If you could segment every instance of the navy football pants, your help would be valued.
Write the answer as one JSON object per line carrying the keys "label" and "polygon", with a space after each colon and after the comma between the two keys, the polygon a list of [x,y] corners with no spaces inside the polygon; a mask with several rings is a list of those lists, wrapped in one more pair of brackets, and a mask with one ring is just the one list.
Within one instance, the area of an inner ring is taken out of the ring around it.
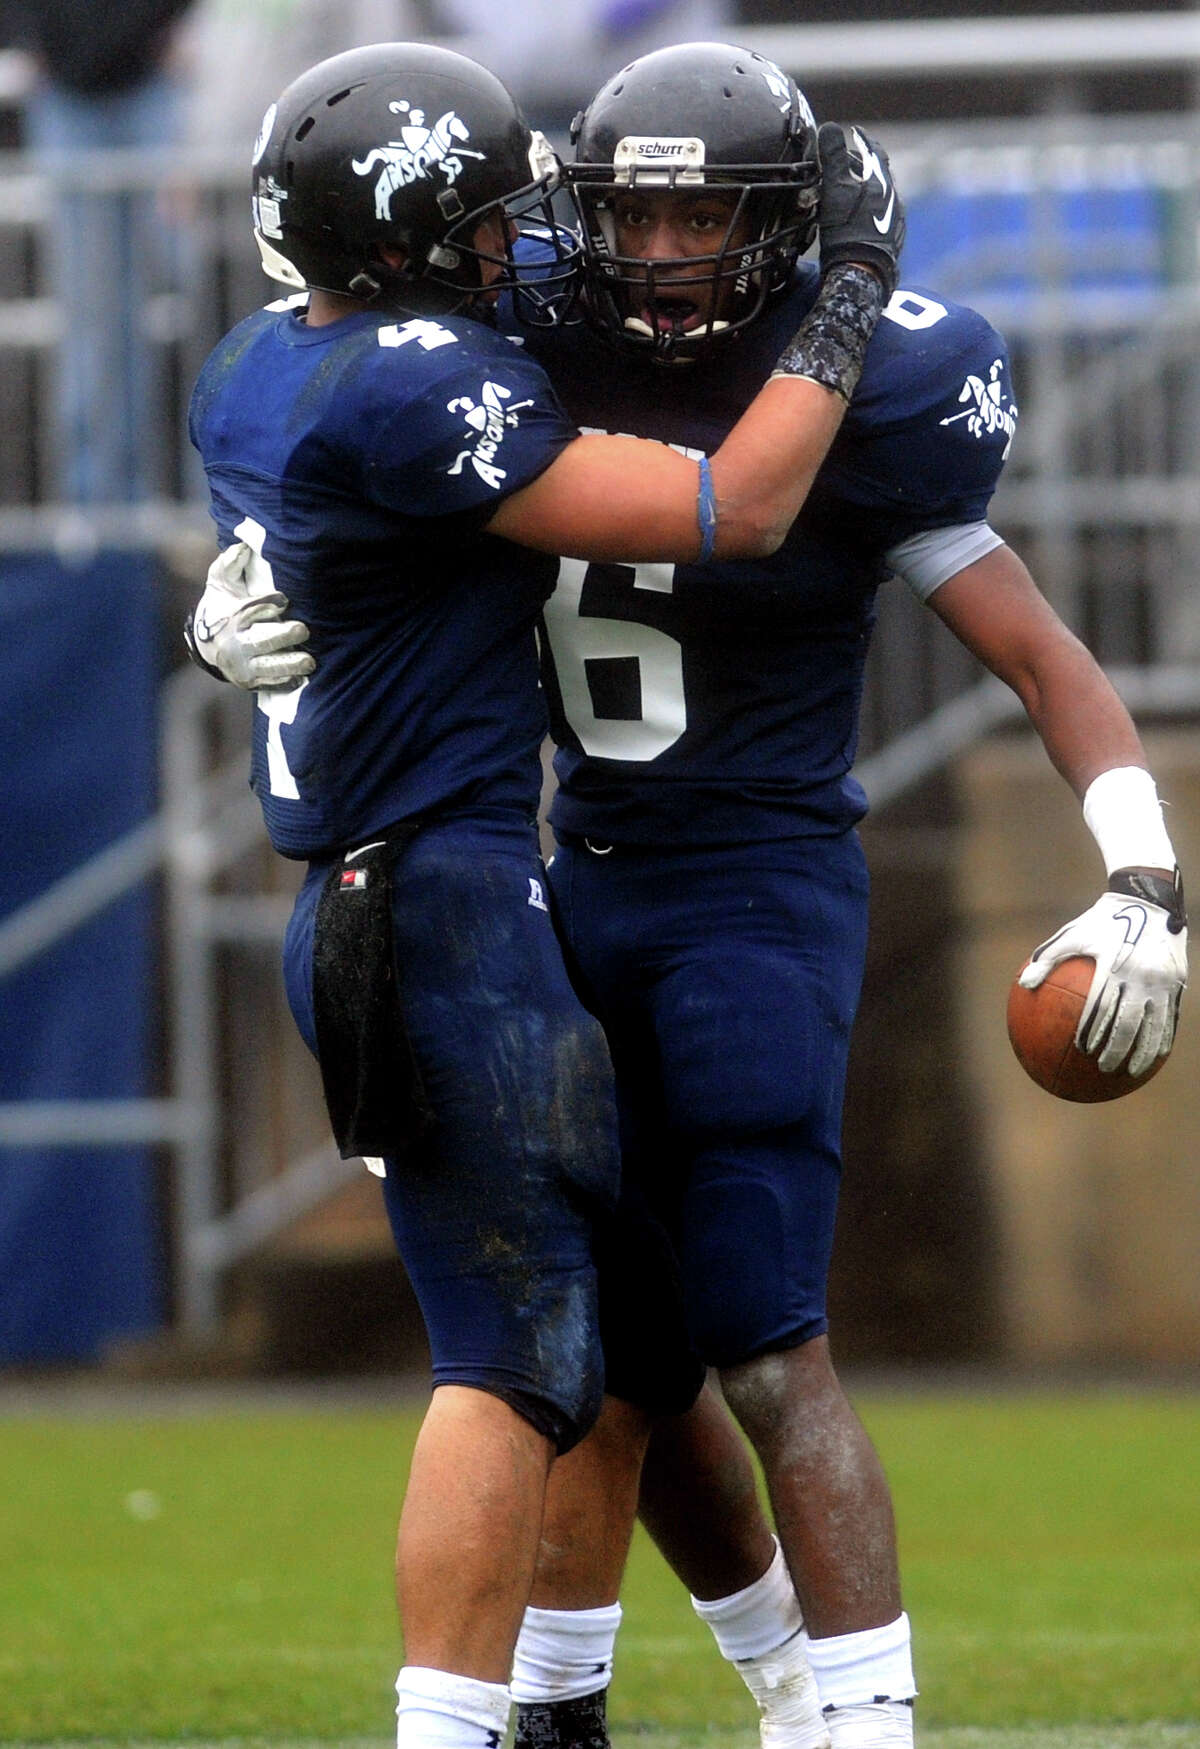
{"label": "navy football pants", "polygon": [[[861,846],[854,833],[830,839],[799,839],[721,847],[644,848],[621,845],[599,855],[578,839],[560,846],[549,871],[561,928],[579,970],[581,990],[604,1024],[616,1072],[622,1143],[622,1213],[636,1233],[655,1223],[673,1247],[694,1359],[720,1367],[813,1338],[826,1330],[826,1290],[841,1169],[840,1132],[849,1043],[865,959],[868,883]],[[649,1330],[670,1324],[640,1268],[613,1265],[602,1275],[602,1319],[610,1390],[643,1400]]]}
{"label": "navy football pants", "polygon": [[[426,825],[400,856],[392,875],[395,963],[403,1015],[434,1121],[429,1137],[404,1160],[388,1160],[384,1192],[393,1232],[428,1328],[435,1382],[474,1385],[506,1400],[565,1451],[586,1432],[599,1409],[603,1383],[592,1238],[594,1216],[615,1200],[619,1168],[610,1063],[600,1028],[581,1006],[569,982],[546,903],[536,831],[522,821],[445,820]],[[329,863],[312,865],[286,933],[285,972],[290,1004],[305,1041],[315,1050],[311,971],[315,911]]]}

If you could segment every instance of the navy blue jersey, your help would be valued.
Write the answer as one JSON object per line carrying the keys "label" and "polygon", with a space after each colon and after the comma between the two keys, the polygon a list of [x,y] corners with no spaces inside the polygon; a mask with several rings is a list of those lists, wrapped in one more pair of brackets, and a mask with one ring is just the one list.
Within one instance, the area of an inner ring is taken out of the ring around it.
{"label": "navy blue jersey", "polygon": [[310,631],[316,671],[290,691],[257,695],[251,774],[274,846],[288,857],[315,857],[362,842],[387,825],[417,814],[464,807],[536,810],[546,709],[538,685],[535,627],[555,577],[555,562],[482,532],[501,498],[538,476],[576,435],[539,365],[482,323],[461,319],[403,321],[368,311],[310,329],[290,301],[270,306],[237,326],[210,355],[193,394],[190,433],[205,462],[220,545],[245,539]]}
{"label": "navy blue jersey", "polygon": [[[919,290],[899,290],[880,319],[852,406],[816,482],[782,548],[770,558],[677,566],[561,563],[557,588],[545,614],[548,637],[546,673],[559,786],[550,817],[558,829],[604,841],[713,843],[842,832],[865,812],[865,797],[852,776],[865,660],[888,551],[914,534],[984,520],[1015,422],[1004,342],[980,315]],[[621,354],[577,325],[558,335],[525,334],[525,350],[537,349],[570,415],[583,428],[658,438],[695,455],[714,452],[759,389],[817,294],[818,272],[803,263],[792,290],[728,348],[689,364],[659,367]]]}

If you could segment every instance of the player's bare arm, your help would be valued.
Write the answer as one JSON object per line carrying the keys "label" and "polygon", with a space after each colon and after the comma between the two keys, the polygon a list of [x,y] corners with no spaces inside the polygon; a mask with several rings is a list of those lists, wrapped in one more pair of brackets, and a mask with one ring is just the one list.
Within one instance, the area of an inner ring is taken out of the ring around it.
{"label": "player's bare arm", "polygon": [[[592,560],[686,562],[698,558],[702,539],[698,510],[700,491],[697,463],[657,442],[629,437],[586,435],[571,444],[539,478],[506,500],[489,523],[489,531],[536,550]],[[710,462],[717,520],[713,557],[763,556],[777,550],[803,503],[841,423],[846,405],[837,394],[809,380],[778,378],[768,384]]]}
{"label": "player's bare arm", "polygon": [[1052,762],[1081,802],[1090,783],[1101,773],[1116,766],[1147,765],[1143,745],[1129,713],[1095,658],[1055,612],[1014,550],[1002,544],[941,585],[930,598],[930,606],[968,649],[1017,693]]}
{"label": "player's bare arm", "polygon": [[1077,1029],[1076,1043],[1109,1072],[1125,1066],[1134,1077],[1172,1049],[1180,1000],[1187,981],[1187,928],[1181,878],[1140,737],[1122,701],[1097,662],[1052,609],[1015,553],[1001,545],[954,576],[933,593],[929,604],[967,647],[1018,694],[1052,761],[1080,800],[1107,870],[1107,889],[1091,907],[1036,948],[1019,981],[1035,990],[1055,965],[1075,956],[1091,959],[1096,967]]}

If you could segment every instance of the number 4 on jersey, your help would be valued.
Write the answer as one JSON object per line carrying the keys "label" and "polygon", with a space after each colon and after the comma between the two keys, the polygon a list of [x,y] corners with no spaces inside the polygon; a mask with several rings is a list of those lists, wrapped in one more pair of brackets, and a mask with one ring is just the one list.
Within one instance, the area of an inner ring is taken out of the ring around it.
{"label": "number 4 on jersey", "polygon": [[[306,678],[287,691],[260,692],[256,694],[256,706],[268,718],[267,753],[269,787],[273,795],[288,799],[300,799],[297,782],[288,765],[280,726],[294,722],[302,693],[308,682]],[[269,560],[264,557],[265,528],[255,520],[247,516],[234,530],[235,536],[250,548],[255,558],[247,568],[248,593],[253,596],[273,592],[275,583]]]}

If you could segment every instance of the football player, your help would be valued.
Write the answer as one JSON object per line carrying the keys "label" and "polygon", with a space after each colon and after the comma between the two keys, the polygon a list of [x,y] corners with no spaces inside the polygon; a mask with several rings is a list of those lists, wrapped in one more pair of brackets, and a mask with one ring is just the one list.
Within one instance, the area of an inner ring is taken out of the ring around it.
{"label": "football player", "polygon": [[[1109,879],[1098,903],[1035,952],[1026,983],[1074,953],[1097,961],[1079,1040],[1107,1068],[1144,1066],[1170,1047],[1186,971],[1186,931],[1178,869],[1136,729],[1111,686],[986,518],[1017,419],[1003,340],[977,313],[903,281],[883,313],[847,418],[783,546],[768,558],[706,565],[598,566],[565,559],[545,616],[558,789],[550,813],[558,845],[550,876],[562,928],[614,1055],[622,1130],[624,1204],[647,1205],[669,1235],[683,1281],[690,1336],[761,1459],[783,1559],[755,1524],[751,1484],[711,1400],[660,1433],[642,1478],[643,1516],[761,1706],[767,1749],[872,1749],[912,1743],[914,1678],[887,1481],[829,1361],[825,1295],[841,1161],[839,1135],[849,1036],[864,962],[867,882],[855,829],[866,800],[852,773],[864,664],[880,582],[897,573],[980,660],[1014,688],[1094,832]],[[813,234],[792,167],[820,150],[810,108],[792,81],[758,56],[712,43],[664,49],[621,69],[576,121],[573,186],[587,255],[588,333],[527,337],[578,423],[710,451],[754,393],[820,282],[802,256]],[[597,1431],[552,1477],[542,1564],[514,1670],[519,1742],[556,1749],[598,1742],[601,1715],[576,1648],[610,1661],[616,1590],[595,1587],[617,1445],[652,1311],[636,1273],[601,1292],[610,1405]],[[861,160],[887,200],[887,170],[864,146]]]}
{"label": "football player", "polygon": [[[841,421],[879,312],[892,288],[903,225],[898,206],[868,175],[869,147],[836,131],[826,143],[822,195],[816,159],[805,164],[803,199],[822,229],[823,291],[779,349],[771,380],[726,441],[700,457],[632,436],[580,436],[537,362],[494,331],[490,315],[502,289],[531,326],[554,325],[573,287],[578,245],[548,207],[558,164],[497,79],[467,58],[425,45],[386,44],[337,56],[302,75],[267,113],[254,151],[254,229],[267,270],[297,292],[238,325],[206,362],[192,398],[191,433],[205,465],[222,552],[191,628],[196,655],[219,671],[245,642],[253,662],[276,663],[254,713],[252,778],[275,849],[309,864],[285,937],[285,975],[292,1012],[319,1065],[340,1150],[383,1160],[386,1208],[429,1333],[436,1389],[416,1449],[397,1540],[397,1590],[407,1658],[397,1683],[399,1745],[494,1746],[507,1724],[512,1647],[528,1596],[550,1462],[585,1436],[600,1406],[602,1376],[592,1221],[615,1198],[618,1164],[609,1062],[600,1029],[574,997],[551,925],[536,828],[544,718],[534,629],[564,551],[603,563],[765,556],[782,540]],[[691,1403],[700,1378],[677,1363],[669,1376],[639,1379],[639,1412]],[[287,601],[312,634],[308,651],[272,649],[269,619]],[[520,221],[537,220],[538,269],[522,277],[512,252]]]}

